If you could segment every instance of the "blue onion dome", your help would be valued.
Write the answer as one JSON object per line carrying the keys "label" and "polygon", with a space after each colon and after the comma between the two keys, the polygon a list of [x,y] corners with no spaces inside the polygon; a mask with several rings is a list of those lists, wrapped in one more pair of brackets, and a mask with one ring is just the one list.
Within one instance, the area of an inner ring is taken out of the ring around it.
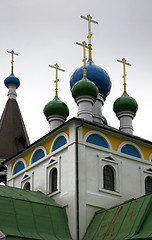
{"label": "blue onion dome", "polygon": [[105,116],[102,115],[103,124],[108,125],[107,118],[106,120]]}
{"label": "blue onion dome", "polygon": [[77,97],[84,96],[89,96],[95,99],[97,98],[98,93],[98,89],[94,83],[89,80],[88,80],[86,76],[83,76],[83,78],[77,82],[76,82],[72,88],[72,95],[75,100]]}
{"label": "blue onion dome", "polygon": [[[103,96],[105,99],[110,92],[111,88],[111,82],[110,78],[108,74],[105,70],[100,67],[96,65],[95,64],[92,60],[93,59],[89,59],[87,62],[86,67],[86,72],[87,78],[91,81],[95,83],[98,88],[99,91]],[[75,71],[71,77],[70,80],[70,84],[71,90],[75,83],[82,79],[83,75],[83,66],[82,66],[76,70]]]}
{"label": "blue onion dome", "polygon": [[10,75],[11,76],[8,76],[4,81],[4,83],[8,89],[9,87],[9,85],[15,85],[16,87],[17,88],[18,88],[20,84],[20,80],[16,77],[15,76],[12,72]]}
{"label": "blue onion dome", "polygon": [[121,97],[120,97],[114,102],[113,109],[116,114],[120,112],[127,111],[133,112],[134,114],[136,113],[138,109],[138,105],[135,99],[131,97],[126,93],[128,92],[124,92]]}
{"label": "blue onion dome", "polygon": [[48,117],[54,115],[62,116],[66,118],[69,116],[69,110],[66,104],[60,100],[56,95],[55,98],[47,104],[46,105],[43,111],[45,116]]}

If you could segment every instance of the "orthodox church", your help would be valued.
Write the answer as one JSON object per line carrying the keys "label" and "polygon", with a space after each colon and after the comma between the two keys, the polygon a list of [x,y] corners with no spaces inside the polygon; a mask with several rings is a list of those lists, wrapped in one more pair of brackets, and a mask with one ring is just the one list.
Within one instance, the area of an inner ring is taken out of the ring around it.
{"label": "orthodox church", "polygon": [[[13,58],[16,53],[12,49],[12,74],[3,81],[8,89],[8,99],[0,121],[0,181],[6,185],[0,187],[0,239],[19,239],[82,240],[97,240],[152,239],[152,229],[151,225],[152,215],[152,142],[133,135],[133,120],[138,109],[137,101],[127,93],[126,78],[126,67],[131,65],[124,59],[118,60],[123,66],[124,89],[121,96],[114,102],[113,109],[120,123],[120,129],[109,126],[106,119],[102,113],[102,108],[111,90],[111,81],[107,72],[92,61],[91,24],[97,24],[90,15],[80,17],[88,22],[88,36],[89,42],[76,43],[83,48],[83,66],[75,70],[70,79],[71,93],[77,105],[77,117],[67,120],[69,113],[68,106],[58,98],[58,72],[63,71],[58,64],[48,66],[56,70],[55,89],[55,97],[44,108],[43,112],[50,126],[50,132],[30,145],[21,113],[16,100],[16,89],[20,86],[20,81],[13,73]],[[87,60],[85,51],[90,52]]]}

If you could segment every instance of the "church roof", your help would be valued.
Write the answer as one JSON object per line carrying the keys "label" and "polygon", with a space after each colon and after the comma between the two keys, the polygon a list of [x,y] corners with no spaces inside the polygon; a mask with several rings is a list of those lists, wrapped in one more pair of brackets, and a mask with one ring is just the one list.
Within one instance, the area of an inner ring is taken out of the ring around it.
{"label": "church roof", "polygon": [[152,218],[152,194],[135,199],[132,199],[120,205],[111,208],[106,210],[98,211],[95,215],[93,219],[88,228],[83,240],[91,240],[102,239],[111,240],[118,239],[116,240],[133,239],[152,239],[152,230],[151,226]]}
{"label": "church roof", "polygon": [[9,158],[25,148],[30,144],[21,113],[17,102],[16,99],[8,99],[0,121],[0,159],[5,159]]}
{"label": "church roof", "polygon": [[56,204],[54,200],[46,196],[40,191],[36,192],[12,187],[4,186],[0,186],[0,230],[5,236],[9,236],[17,238],[35,239],[44,240],[50,239],[57,240],[72,239],[70,235],[67,222],[67,218],[65,209],[57,204]]}

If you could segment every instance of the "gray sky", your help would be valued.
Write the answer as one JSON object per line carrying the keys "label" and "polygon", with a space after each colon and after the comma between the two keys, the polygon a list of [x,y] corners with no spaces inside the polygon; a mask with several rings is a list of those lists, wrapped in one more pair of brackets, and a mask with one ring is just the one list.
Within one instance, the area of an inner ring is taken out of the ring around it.
{"label": "gray sky", "polygon": [[75,1],[71,0],[60,0],[56,1],[50,0],[0,0],[0,100],[0,116],[7,100],[7,89],[4,84],[4,80],[10,73],[10,68],[11,56],[6,52],[13,49],[20,55],[15,58],[14,73],[20,80],[21,84],[17,91],[18,96],[17,98],[31,142],[36,140],[49,132],[49,125],[43,114],[43,109],[46,103],[54,98],[54,89],[55,71],[47,66],[50,64],[53,65],[57,62],[61,68],[65,69],[65,73],[59,72],[59,98],[69,106],[70,114],[69,118],[76,116],[77,112],[77,107],[71,95],[69,83],[70,77],[76,68],[82,65],[82,48],[74,43],[77,41],[81,42],[87,39],[87,22],[81,19],[80,15],[86,15],[90,14],[100,24],[92,26],[93,61],[107,71],[112,81],[112,88],[103,108],[103,114],[107,119],[109,125],[118,128],[120,124],[113,111],[113,104],[116,98],[120,97],[123,91],[122,66],[116,60],[125,57],[132,67],[127,67],[127,91],[129,95],[135,98],[139,105],[139,109],[133,122],[134,130],[134,134],[141,137],[152,141],[152,130],[151,123],[152,109],[151,105],[152,77],[152,13],[152,0],[146,0],[79,0]]}

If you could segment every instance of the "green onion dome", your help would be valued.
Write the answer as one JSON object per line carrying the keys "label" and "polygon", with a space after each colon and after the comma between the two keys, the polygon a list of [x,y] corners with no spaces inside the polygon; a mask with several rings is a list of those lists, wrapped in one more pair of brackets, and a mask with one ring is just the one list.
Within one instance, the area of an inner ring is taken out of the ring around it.
{"label": "green onion dome", "polygon": [[134,113],[134,114],[136,113],[138,109],[138,105],[135,99],[131,97],[126,93],[128,92],[124,92],[121,97],[120,97],[114,102],[113,109],[116,114],[120,112],[129,111]]}
{"label": "green onion dome", "polygon": [[97,98],[98,93],[98,89],[94,83],[89,80],[88,80],[86,76],[83,76],[83,78],[77,82],[76,82],[72,88],[72,95],[74,99],[75,99],[81,96],[89,96],[95,99]]}
{"label": "green onion dome", "polygon": [[56,95],[55,98],[47,104],[45,105],[47,106],[45,106],[43,111],[45,116],[48,117],[54,115],[62,116],[66,118],[69,116],[69,110],[66,104],[60,100]]}
{"label": "green onion dome", "polygon": [[108,125],[107,119],[106,119],[102,114],[103,124]]}

